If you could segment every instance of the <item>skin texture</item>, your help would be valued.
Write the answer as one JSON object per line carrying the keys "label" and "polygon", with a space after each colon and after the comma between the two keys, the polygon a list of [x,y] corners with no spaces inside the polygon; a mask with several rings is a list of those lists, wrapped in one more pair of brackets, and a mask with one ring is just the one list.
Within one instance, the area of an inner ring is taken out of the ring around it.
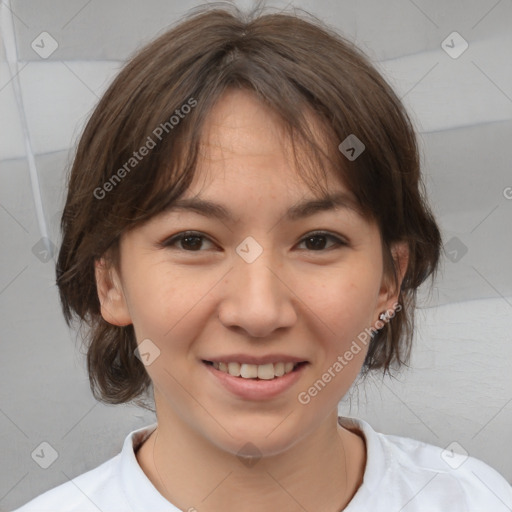
{"label": "skin texture", "polygon": [[[350,208],[337,208],[291,222],[283,215],[292,204],[315,195],[296,173],[283,130],[276,116],[247,91],[226,92],[211,112],[206,124],[197,175],[185,197],[197,195],[222,204],[232,212],[236,222],[221,221],[192,212],[170,211],[121,236],[121,269],[107,268],[104,258],[97,262],[96,274],[103,319],[118,326],[133,323],[138,343],[149,337],[161,353],[147,369],[152,380],[159,427],[136,453],[140,466],[162,495],[182,510],[255,512],[272,510],[333,512],[344,508],[361,484],[366,460],[365,444],[361,436],[337,425],[337,405],[358,375],[366,353],[365,347],[305,406],[296,399],[299,392],[307,390],[348,348],[357,335],[377,322],[380,313],[393,307],[399,293],[384,275],[380,234],[377,227]],[[200,360],[233,353],[260,355],[282,353],[296,356],[309,362],[298,382],[279,396],[265,401],[244,400],[223,389]],[[185,230],[197,231],[204,236],[198,250],[189,249],[193,244],[177,241],[174,246],[162,247],[157,244]],[[246,263],[234,250],[249,235],[264,249],[253,263]],[[248,441],[255,445],[263,457],[251,467],[242,464],[236,454]],[[316,239],[317,245],[304,241],[306,235],[315,230],[327,231],[349,244],[337,246],[331,238]],[[402,277],[407,263],[407,249],[400,244],[392,250]],[[348,191],[333,173],[329,177],[329,191]]]}

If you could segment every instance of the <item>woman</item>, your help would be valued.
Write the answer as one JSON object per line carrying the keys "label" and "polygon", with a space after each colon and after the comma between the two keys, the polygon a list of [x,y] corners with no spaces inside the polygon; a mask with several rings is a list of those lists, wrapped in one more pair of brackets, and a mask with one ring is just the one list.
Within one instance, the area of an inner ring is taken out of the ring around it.
{"label": "woman", "polygon": [[449,465],[440,448],[405,438],[380,434],[359,419],[338,417],[337,405],[357,377],[374,370],[388,372],[408,361],[417,289],[437,269],[442,239],[423,193],[416,139],[409,118],[393,91],[357,48],[316,21],[293,15],[277,14],[244,16],[234,9],[209,9],[193,14],[139,52],[120,73],[98,105],[83,133],[69,178],[67,199],[62,219],[63,239],[57,266],[57,282],[67,323],[77,317],[86,329],[91,387],[97,399],[115,404],[133,401],[144,406],[154,398],[158,423],[128,434],[121,453],[93,470],[38,497],[19,510],[187,511],[416,511],[511,510],[512,488],[496,471],[474,457]]}

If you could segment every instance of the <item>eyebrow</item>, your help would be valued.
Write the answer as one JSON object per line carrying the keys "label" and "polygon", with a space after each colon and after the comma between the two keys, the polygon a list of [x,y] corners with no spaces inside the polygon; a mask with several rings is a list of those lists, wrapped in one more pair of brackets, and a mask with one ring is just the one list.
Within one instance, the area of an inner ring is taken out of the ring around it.
{"label": "eyebrow", "polygon": [[[354,199],[349,195],[343,192],[329,194],[325,197],[309,199],[299,202],[291,206],[285,214],[285,218],[290,221],[294,221],[308,217],[321,212],[334,210],[337,208],[354,210],[357,213],[361,213]],[[228,222],[237,222],[231,211],[221,204],[208,200],[195,197],[191,198],[179,199],[166,208],[164,212],[181,211],[192,211],[207,217],[211,217]]]}

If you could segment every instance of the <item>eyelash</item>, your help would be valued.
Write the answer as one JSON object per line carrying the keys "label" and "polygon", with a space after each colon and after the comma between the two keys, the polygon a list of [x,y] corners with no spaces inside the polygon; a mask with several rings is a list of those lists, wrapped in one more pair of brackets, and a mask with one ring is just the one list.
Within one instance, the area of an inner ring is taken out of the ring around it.
{"label": "eyelash", "polygon": [[[313,250],[308,250],[308,252],[325,252],[334,248],[350,245],[347,242],[336,236],[328,232],[320,231],[316,231],[314,232],[308,233],[301,239],[299,243],[302,243],[313,237],[324,237],[333,240],[335,245],[327,249]],[[195,237],[208,240],[211,242],[208,237],[199,232],[191,231],[186,231],[176,234],[169,238],[158,244],[162,248],[172,248],[179,242],[189,237]],[[198,250],[196,251],[177,248],[179,250],[190,253],[201,252],[205,252],[202,250]]]}

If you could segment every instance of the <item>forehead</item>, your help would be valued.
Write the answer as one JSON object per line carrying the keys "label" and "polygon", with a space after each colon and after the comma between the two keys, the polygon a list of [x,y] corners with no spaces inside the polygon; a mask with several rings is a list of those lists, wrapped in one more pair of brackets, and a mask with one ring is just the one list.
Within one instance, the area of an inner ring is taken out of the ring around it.
{"label": "forehead", "polygon": [[[322,181],[331,187],[341,182],[340,178],[332,170],[324,174],[317,171],[319,166],[313,164],[313,155],[309,146],[296,141],[293,145],[285,124],[279,115],[250,91],[244,89],[227,91],[221,96],[207,116],[203,127],[196,172],[199,176],[207,174],[214,179],[230,179],[243,183],[264,181],[276,184],[285,181],[289,187],[304,191],[303,174],[298,172],[295,155],[301,163],[301,167],[318,182]],[[306,114],[307,126],[313,133],[315,141],[325,152],[329,152],[328,142],[324,136],[324,130],[319,121],[310,114]]]}
{"label": "forehead", "polygon": [[[290,139],[279,116],[249,91],[237,90],[225,94],[216,104],[205,121],[194,178],[188,190],[165,211],[189,211],[227,222],[235,222],[234,212],[250,211],[261,217],[286,208],[286,218],[291,221],[299,220],[316,213],[340,208],[361,214],[356,199],[333,171],[328,172],[326,176],[319,172],[313,173],[313,184],[298,172]],[[323,131],[315,119],[309,120],[311,128],[319,140]],[[306,162],[307,147],[295,147],[301,164]],[[325,151],[327,141],[320,141]],[[320,176],[325,183],[320,186]],[[309,168],[308,177],[312,174]]]}

